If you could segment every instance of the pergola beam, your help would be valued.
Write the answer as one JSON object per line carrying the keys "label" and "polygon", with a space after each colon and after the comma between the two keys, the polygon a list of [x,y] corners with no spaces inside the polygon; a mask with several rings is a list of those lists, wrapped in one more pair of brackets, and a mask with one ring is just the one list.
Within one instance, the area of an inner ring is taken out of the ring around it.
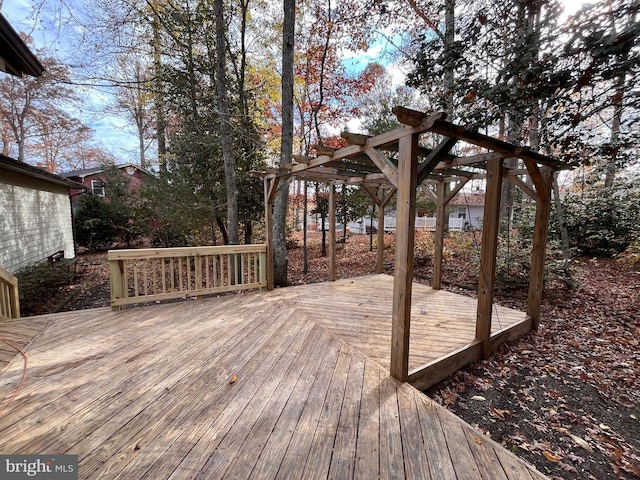
{"label": "pergola beam", "polygon": [[366,148],[365,152],[371,159],[380,170],[388,179],[391,184],[396,188],[398,187],[398,167],[392,163],[390,159],[383,154],[379,150],[372,148]]}
{"label": "pergola beam", "polygon": [[420,185],[432,171],[436,168],[442,157],[450,151],[457,142],[457,139],[445,138],[420,164],[418,168],[418,179],[417,184]]}

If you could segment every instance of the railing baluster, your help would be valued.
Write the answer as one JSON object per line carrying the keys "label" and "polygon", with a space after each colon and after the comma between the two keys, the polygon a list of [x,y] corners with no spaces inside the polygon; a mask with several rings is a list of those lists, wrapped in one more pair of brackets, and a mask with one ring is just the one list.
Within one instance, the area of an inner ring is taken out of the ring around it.
{"label": "railing baluster", "polygon": [[147,258],[143,263],[143,283],[144,281],[143,287],[144,295],[147,296],[148,294],[148,271],[149,261]]}
{"label": "railing baluster", "polygon": [[163,259],[160,259],[161,265],[162,285],[162,292],[163,294],[167,293],[166,286],[166,273],[165,262],[165,258],[161,258]]}
{"label": "railing baluster", "polygon": [[154,295],[158,294],[157,287],[157,274],[156,274],[158,263],[157,259],[152,259],[151,262],[151,270],[153,286],[153,293]]}
{"label": "railing baluster", "polygon": [[221,284],[218,281],[218,268],[219,256],[214,254],[213,259],[213,287],[215,288]]}
{"label": "railing baluster", "polygon": [[175,292],[175,274],[174,259],[175,258],[171,257],[170,262],[170,282],[171,292]]}
{"label": "railing baluster", "polygon": [[134,276],[133,280],[134,284],[134,296],[137,297],[139,296],[139,287],[138,272],[138,268],[139,262],[134,262],[133,265],[133,272]]}

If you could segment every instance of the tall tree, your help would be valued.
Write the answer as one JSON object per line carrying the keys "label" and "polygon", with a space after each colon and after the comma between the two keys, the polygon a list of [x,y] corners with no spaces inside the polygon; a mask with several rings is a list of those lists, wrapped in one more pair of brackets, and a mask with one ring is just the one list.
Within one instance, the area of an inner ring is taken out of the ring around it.
{"label": "tall tree", "polygon": [[117,101],[119,107],[125,111],[134,124],[138,141],[139,165],[145,170],[148,166],[147,151],[149,139],[152,137],[151,130],[154,120],[152,116],[153,104],[153,90],[151,86],[150,70],[148,66],[143,64],[142,59],[127,57],[127,61],[123,58],[120,62],[124,71],[132,71],[133,74],[131,80],[124,80],[120,86]]}
{"label": "tall tree", "polygon": [[[284,11],[283,24],[282,51],[282,132],[280,158],[282,164],[291,164],[293,149],[294,73],[295,25],[295,0],[283,0]],[[273,209],[273,238],[274,260],[274,283],[281,286],[287,284],[288,256],[286,246],[286,219],[288,208],[289,181],[284,180],[279,186]]]}
{"label": "tall tree", "polygon": [[225,22],[222,0],[214,0],[217,60],[216,65],[216,84],[218,111],[225,177],[227,204],[227,224],[230,244],[239,244],[238,219],[238,209],[235,164],[233,148],[232,130],[230,122],[230,111],[226,80],[226,53]]}

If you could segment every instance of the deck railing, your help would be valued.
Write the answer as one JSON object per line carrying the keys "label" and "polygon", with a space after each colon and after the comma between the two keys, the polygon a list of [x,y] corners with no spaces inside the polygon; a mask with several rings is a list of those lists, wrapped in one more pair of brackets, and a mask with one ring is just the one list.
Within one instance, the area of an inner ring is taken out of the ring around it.
{"label": "deck railing", "polygon": [[[415,230],[424,230],[435,231],[436,227],[436,217],[415,217]],[[448,228],[452,230],[463,230],[466,220],[463,218],[448,217]],[[394,232],[396,228],[396,217],[385,217],[384,228],[386,232]]]}
{"label": "deck railing", "polygon": [[248,289],[267,288],[266,264],[266,245],[260,244],[251,245],[238,245],[149,249],[112,250],[108,252],[111,289],[111,305],[114,310],[120,309],[129,304],[186,297],[198,297],[203,295]]}
{"label": "deck railing", "polygon": [[20,318],[19,298],[18,289],[18,280],[12,274],[0,267],[0,319]]}

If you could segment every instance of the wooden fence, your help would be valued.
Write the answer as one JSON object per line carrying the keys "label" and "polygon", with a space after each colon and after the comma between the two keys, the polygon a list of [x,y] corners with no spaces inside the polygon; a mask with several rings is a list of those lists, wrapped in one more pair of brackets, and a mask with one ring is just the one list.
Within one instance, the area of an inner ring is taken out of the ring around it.
{"label": "wooden fence", "polygon": [[20,318],[20,312],[18,288],[18,280],[12,274],[0,267],[0,319]]}
{"label": "wooden fence", "polygon": [[266,244],[253,245],[240,245],[146,249],[112,250],[108,252],[111,289],[111,305],[114,310],[121,309],[128,304],[187,297],[196,297],[209,294],[267,287],[266,260]]}

